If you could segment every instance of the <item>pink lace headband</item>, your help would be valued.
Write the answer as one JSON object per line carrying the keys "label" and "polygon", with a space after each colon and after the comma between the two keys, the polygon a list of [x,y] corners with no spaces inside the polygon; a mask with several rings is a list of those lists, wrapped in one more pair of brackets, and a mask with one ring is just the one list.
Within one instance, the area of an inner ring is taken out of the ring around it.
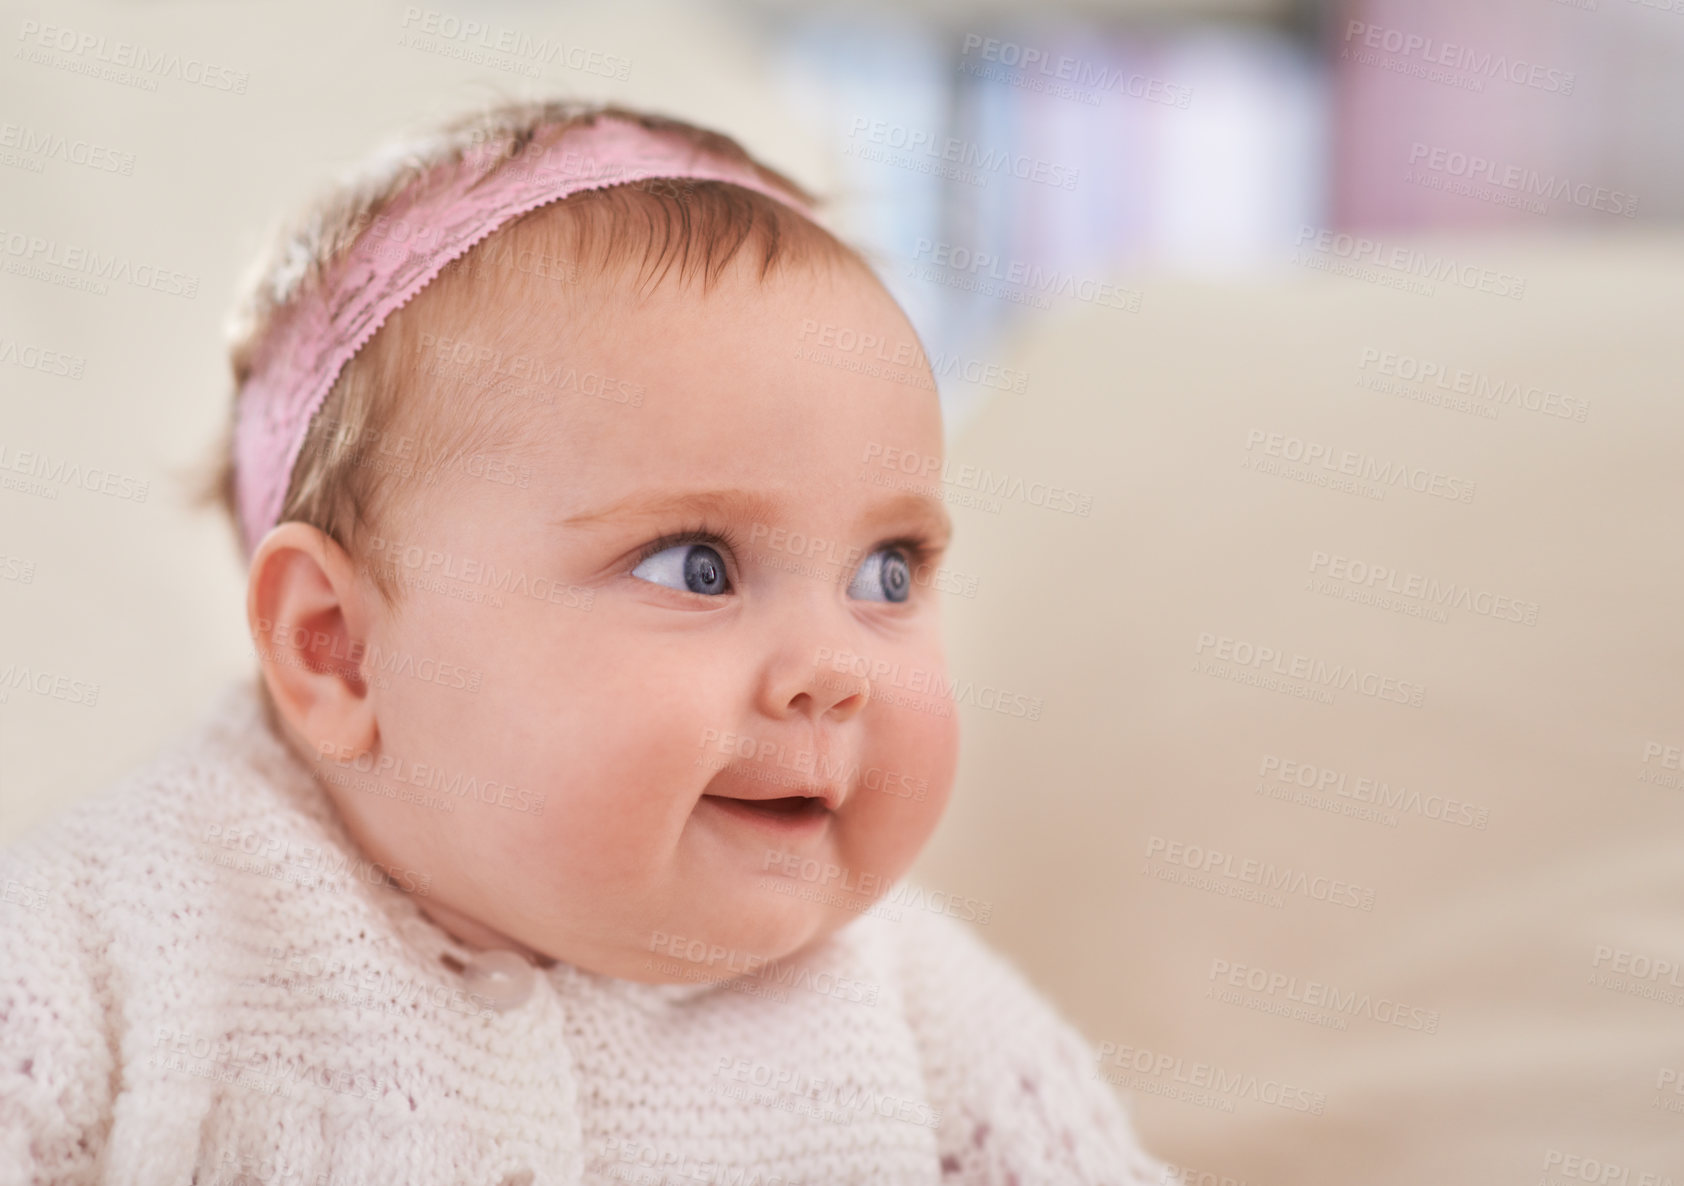
{"label": "pink lace headband", "polygon": [[539,153],[509,159],[495,152],[465,153],[461,162],[442,165],[388,203],[375,225],[404,230],[372,244],[367,231],[325,270],[320,284],[300,294],[277,314],[256,353],[251,371],[238,396],[234,441],[236,494],[247,558],[277,521],[292,473],[311,422],[343,368],[390,316],[482,239],[518,216],[582,190],[663,177],[731,182],[773,197],[817,221],[812,209],[760,179],[752,168],[708,155],[677,136],[614,117],[599,116],[594,124],[572,126]]}

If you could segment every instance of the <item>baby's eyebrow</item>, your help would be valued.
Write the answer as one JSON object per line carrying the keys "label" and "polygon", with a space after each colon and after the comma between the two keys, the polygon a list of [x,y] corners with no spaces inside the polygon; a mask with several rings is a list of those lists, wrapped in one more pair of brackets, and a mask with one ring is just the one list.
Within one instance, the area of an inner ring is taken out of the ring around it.
{"label": "baby's eyebrow", "polygon": [[[701,515],[733,521],[776,525],[786,520],[785,505],[777,498],[762,492],[730,488],[649,493],[643,491],[603,507],[554,521],[558,526],[590,529],[609,527],[621,522],[654,519],[680,514]],[[902,492],[875,504],[862,516],[862,527],[889,522],[922,521],[935,546],[945,546],[952,536],[952,523],[941,502],[932,496]]]}
{"label": "baby's eyebrow", "polygon": [[658,518],[679,514],[685,514],[740,518],[769,523],[780,513],[780,502],[766,494],[736,489],[715,489],[659,493],[639,492],[598,509],[577,514],[557,521],[560,526],[593,528],[609,526],[622,521]]}

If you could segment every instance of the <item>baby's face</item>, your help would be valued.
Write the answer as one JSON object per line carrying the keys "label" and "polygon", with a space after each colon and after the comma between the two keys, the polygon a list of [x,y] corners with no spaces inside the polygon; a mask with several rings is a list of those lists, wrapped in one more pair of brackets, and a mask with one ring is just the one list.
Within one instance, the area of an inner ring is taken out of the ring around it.
{"label": "baby's face", "polygon": [[[368,792],[366,777],[330,758],[318,765],[355,836],[374,857],[427,884],[421,902],[465,936],[508,940],[600,973],[649,982],[713,979],[788,955],[853,918],[908,869],[944,810],[956,764],[957,726],[946,684],[935,573],[949,529],[940,501],[881,457],[941,457],[940,406],[923,362],[865,373],[846,364],[917,343],[912,327],[876,283],[848,268],[819,263],[760,280],[742,250],[710,294],[666,280],[642,298],[626,283],[593,285],[586,315],[567,305],[485,309],[438,332],[435,352],[494,346],[513,380],[467,370],[468,390],[504,381],[503,407],[524,407],[527,443],[491,458],[466,457],[434,485],[395,478],[416,525],[375,548],[422,584],[406,589],[396,613],[372,613],[367,645],[392,670],[369,686],[379,737],[371,761],[388,789],[454,803],[454,811]],[[852,356],[819,345],[833,331],[885,344]]]}

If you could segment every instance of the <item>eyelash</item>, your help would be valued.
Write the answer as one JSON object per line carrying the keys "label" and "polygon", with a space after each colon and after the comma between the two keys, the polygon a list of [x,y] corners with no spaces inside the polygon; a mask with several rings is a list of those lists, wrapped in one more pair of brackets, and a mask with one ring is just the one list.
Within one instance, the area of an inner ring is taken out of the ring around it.
{"label": "eyelash", "polygon": [[[704,522],[677,532],[664,534],[644,546],[633,567],[664,550],[686,544],[704,544],[723,543],[734,557],[741,549],[741,536],[728,527],[714,528]],[[910,566],[915,570],[928,561],[934,552],[930,541],[922,536],[906,536],[879,542],[866,556],[888,548],[898,549],[905,553]]]}
{"label": "eyelash", "polygon": [[733,556],[740,549],[741,538],[729,528],[713,528],[704,523],[677,532],[665,534],[645,545],[635,563],[640,564],[652,556],[675,546],[698,543],[724,543]]}

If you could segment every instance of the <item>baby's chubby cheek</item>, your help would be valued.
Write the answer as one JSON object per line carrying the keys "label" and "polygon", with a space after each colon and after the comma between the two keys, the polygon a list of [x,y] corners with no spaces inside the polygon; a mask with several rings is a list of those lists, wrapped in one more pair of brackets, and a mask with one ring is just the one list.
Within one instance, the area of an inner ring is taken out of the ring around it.
{"label": "baby's chubby cheek", "polygon": [[634,637],[614,641],[608,616],[546,604],[487,606],[413,594],[389,642],[392,652],[435,655],[470,668],[478,678],[472,691],[393,680],[380,693],[380,764],[392,757],[439,771],[460,793],[469,776],[482,791],[447,795],[454,808],[447,813],[410,810],[390,830],[432,874],[433,893],[453,907],[553,957],[589,966],[606,958],[605,947],[624,947],[627,930],[649,930],[647,919],[682,890],[678,858],[683,830],[708,774],[696,764],[707,696],[720,694],[707,679],[670,679]]}

